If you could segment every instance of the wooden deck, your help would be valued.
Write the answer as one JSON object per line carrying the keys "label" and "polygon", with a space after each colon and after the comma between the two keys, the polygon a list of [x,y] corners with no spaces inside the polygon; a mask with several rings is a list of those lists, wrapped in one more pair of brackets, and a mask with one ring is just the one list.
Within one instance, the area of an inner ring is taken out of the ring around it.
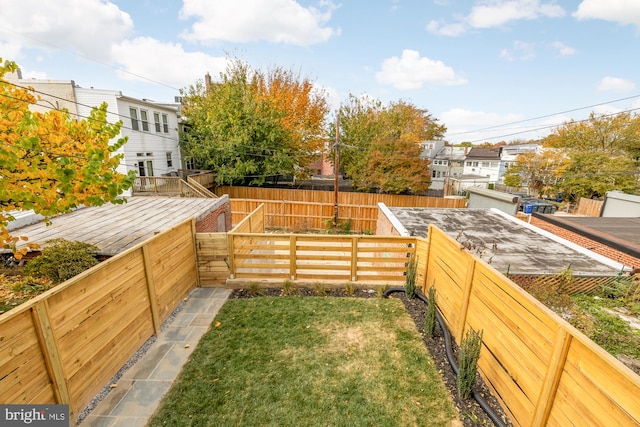
{"label": "wooden deck", "polygon": [[119,205],[106,204],[100,207],[82,208],[70,213],[52,219],[52,224],[48,226],[42,222],[16,229],[12,233],[18,236],[28,236],[28,243],[38,243],[42,248],[49,239],[61,238],[71,241],[81,241],[98,246],[100,255],[112,256],[140,243],[160,232],[166,230],[191,218],[199,219],[219,208],[226,199],[193,198],[144,197],[129,197],[126,203]]}

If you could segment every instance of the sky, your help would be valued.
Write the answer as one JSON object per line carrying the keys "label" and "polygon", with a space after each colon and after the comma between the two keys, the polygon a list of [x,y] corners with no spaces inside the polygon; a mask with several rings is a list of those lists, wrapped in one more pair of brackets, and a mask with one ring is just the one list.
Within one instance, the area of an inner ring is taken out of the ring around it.
{"label": "sky", "polygon": [[215,81],[225,69],[228,60],[235,57],[264,72],[280,66],[314,82],[329,98],[333,112],[353,94],[388,102],[404,101],[426,110],[448,129],[444,139],[452,143],[512,142],[542,138],[569,120],[584,120],[590,113],[611,114],[627,111],[640,114],[640,0],[232,0],[0,0],[0,57],[18,62],[24,78],[72,80],[80,86],[121,91],[129,97],[171,102],[184,89],[210,74]]}

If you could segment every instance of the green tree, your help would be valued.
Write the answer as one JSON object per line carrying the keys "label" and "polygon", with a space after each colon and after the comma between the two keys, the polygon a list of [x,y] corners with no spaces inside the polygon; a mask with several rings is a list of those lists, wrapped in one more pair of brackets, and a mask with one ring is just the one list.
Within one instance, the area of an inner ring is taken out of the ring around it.
{"label": "green tree", "polygon": [[117,203],[125,202],[117,197],[133,184],[136,175],[133,171],[126,175],[116,172],[123,156],[114,153],[127,142],[124,137],[111,144],[111,140],[119,134],[121,123],[109,124],[106,119],[107,111],[106,103],[92,110],[87,120],[77,120],[64,111],[53,110],[45,113],[31,112],[29,106],[38,102],[32,90],[14,86],[2,79],[5,74],[17,70],[15,62],[0,60],[0,239],[2,247],[14,249],[14,253],[19,257],[26,252],[27,248],[15,249],[20,238],[10,235],[6,225],[14,219],[11,211],[31,209],[47,218],[70,211],[80,205],[91,206],[101,205],[106,202]]}
{"label": "green tree", "polygon": [[353,179],[356,189],[367,190],[374,188],[391,193],[418,192],[426,190],[430,183],[428,172],[428,162],[419,159],[420,144],[425,141],[441,138],[447,129],[426,111],[404,101],[393,102],[384,106],[380,101],[350,95],[348,102],[340,106],[339,114],[341,138],[340,153],[340,165],[349,178]]}
{"label": "green tree", "polygon": [[638,190],[637,174],[637,162],[626,156],[614,156],[601,152],[576,152],[572,155],[570,164],[563,174],[562,186],[566,191],[579,197],[594,198],[601,198],[609,191],[617,190],[632,193]]}
{"label": "green tree", "polygon": [[555,188],[564,171],[568,166],[568,159],[563,150],[557,149],[546,149],[542,151],[534,153],[524,153],[517,156],[513,165],[509,167],[505,173],[504,182],[506,186],[521,187],[528,187],[532,192],[534,196],[538,196],[547,190]]}
{"label": "green tree", "polygon": [[184,114],[188,119],[190,130],[182,135],[181,144],[187,155],[192,156],[200,168],[215,170],[217,184],[262,184],[270,177],[288,175],[303,178],[307,176],[309,164],[317,159],[324,141],[325,118],[328,111],[328,104],[323,94],[314,90],[312,82],[307,79],[301,79],[292,72],[278,68],[266,73],[252,69],[242,61],[234,60],[220,76],[220,80],[207,88],[200,81],[184,90]]}
{"label": "green tree", "polygon": [[633,193],[638,191],[638,160],[640,156],[640,117],[626,113],[605,116],[592,113],[588,120],[580,122],[572,121],[557,129],[543,141],[545,146],[563,148],[570,161],[564,172],[561,183],[564,190],[580,197],[594,198],[603,196],[607,191],[618,190]]}

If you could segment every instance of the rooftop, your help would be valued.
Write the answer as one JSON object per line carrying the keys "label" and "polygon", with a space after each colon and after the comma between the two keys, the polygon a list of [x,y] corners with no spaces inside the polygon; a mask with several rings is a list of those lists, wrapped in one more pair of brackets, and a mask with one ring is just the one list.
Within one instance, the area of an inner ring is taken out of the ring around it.
{"label": "rooftop", "polygon": [[595,276],[612,276],[617,274],[623,266],[612,261],[497,210],[491,209],[439,209],[417,208],[388,208],[410,235],[427,237],[429,224],[433,224],[465,246],[469,247],[471,252],[490,264],[499,271],[515,274],[557,274],[571,266],[574,275]]}
{"label": "rooftop", "polygon": [[71,241],[79,241],[95,245],[99,248],[99,255],[112,256],[138,244],[161,232],[192,218],[201,219],[228,201],[226,196],[217,199],[199,198],[174,198],[145,196],[127,198],[127,202],[121,205],[105,204],[99,207],[87,207],[53,218],[49,227],[43,221],[16,229],[11,233],[17,236],[28,236],[28,243],[38,243],[42,248],[47,240],[62,238]]}
{"label": "rooftop", "polygon": [[618,217],[595,217],[559,216],[555,215],[539,214],[536,213],[535,216],[550,223],[612,247],[636,257],[640,257],[640,218],[634,217],[630,218]]}

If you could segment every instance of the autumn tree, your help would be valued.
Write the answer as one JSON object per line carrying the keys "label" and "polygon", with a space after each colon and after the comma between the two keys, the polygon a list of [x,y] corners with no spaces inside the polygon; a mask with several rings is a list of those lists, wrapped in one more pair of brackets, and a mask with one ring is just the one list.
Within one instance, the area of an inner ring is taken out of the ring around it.
{"label": "autumn tree", "polygon": [[350,96],[349,101],[340,107],[340,160],[341,168],[354,182],[355,187],[362,190],[376,189],[387,193],[421,192],[429,188],[430,182],[428,173],[429,161],[419,159],[421,142],[441,138],[447,129],[426,111],[404,101],[393,102],[385,106],[379,101],[370,98]]}
{"label": "autumn tree", "polygon": [[215,171],[217,184],[262,184],[270,177],[289,175],[300,179],[307,177],[309,164],[318,159],[325,140],[325,118],[329,108],[324,94],[316,89],[311,81],[282,68],[276,68],[267,72],[251,69],[248,64],[238,60],[233,60],[217,82],[212,83],[209,87],[199,82],[182,91],[184,98],[183,114],[187,117],[190,130],[182,135],[181,144],[187,155],[192,157],[199,167]]}
{"label": "autumn tree", "polygon": [[638,182],[638,160],[640,156],[640,117],[627,112],[614,115],[597,115],[592,113],[588,120],[579,122],[571,121],[557,129],[543,141],[544,146],[562,148],[570,159],[562,177],[562,185],[566,191],[581,197],[602,197],[607,191],[618,190],[628,192],[637,192],[639,187]]}
{"label": "autumn tree", "polygon": [[504,177],[504,184],[508,186],[517,187],[528,187],[537,197],[547,190],[554,189],[567,167],[569,160],[563,151],[559,149],[544,149],[543,151],[523,153],[517,156],[514,162],[507,170]]}
{"label": "autumn tree", "polygon": [[[3,247],[15,249],[20,238],[11,235],[7,229],[8,223],[14,219],[11,211],[31,209],[48,219],[58,214],[69,212],[76,207],[101,205],[106,202],[122,203],[118,196],[133,184],[135,173],[121,174],[116,171],[123,156],[114,153],[127,142],[123,137],[110,145],[111,140],[119,134],[121,123],[109,124],[106,119],[107,104],[93,109],[88,119],[77,120],[64,111],[53,110],[45,113],[31,112],[28,107],[38,101],[31,90],[12,85],[3,79],[4,75],[18,69],[14,62],[0,60],[0,239]],[[17,256],[26,253],[26,248],[14,251]]]}
{"label": "autumn tree", "polygon": [[383,193],[398,194],[408,192],[418,194],[427,190],[431,182],[430,178],[429,161],[425,159],[419,159],[421,149],[419,145],[405,139],[395,138],[374,140],[366,157],[367,163],[364,173],[358,184],[361,189],[376,190]]}

